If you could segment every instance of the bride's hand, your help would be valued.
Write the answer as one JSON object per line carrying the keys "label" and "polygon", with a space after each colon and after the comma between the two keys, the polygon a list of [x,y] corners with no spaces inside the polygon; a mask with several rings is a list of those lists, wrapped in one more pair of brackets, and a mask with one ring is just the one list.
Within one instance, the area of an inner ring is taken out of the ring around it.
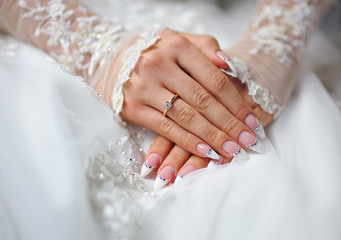
{"label": "bride's hand", "polygon": [[[146,155],[146,161],[141,170],[141,176],[144,177],[148,175],[152,170],[157,171],[158,178],[157,176],[155,183],[155,189],[159,189],[168,183],[172,182],[176,179],[180,179],[192,172],[206,167],[210,161],[210,159],[196,156],[191,154],[164,137],[158,135],[155,139],[148,152]],[[261,121],[263,126],[266,126],[273,121],[273,115],[265,112],[258,105],[254,103],[253,99],[249,96],[247,88],[238,80],[232,77],[231,81],[242,95],[244,99],[254,111],[257,118]],[[218,160],[211,160],[218,165],[227,163],[231,161],[232,157],[222,157]],[[167,179],[170,181],[164,181],[161,179]]]}
{"label": "bride's hand", "polygon": [[[161,39],[155,46],[143,53],[131,75],[130,79],[125,86],[123,108],[121,115],[124,119],[147,127],[161,134],[187,151],[199,156],[219,159],[219,155],[230,158],[234,154],[241,151],[246,155],[240,146],[261,152],[260,145],[253,147],[257,140],[252,130],[259,126],[251,108],[245,101],[226,75],[221,72],[216,65],[227,68],[226,63],[214,54],[220,49],[217,43],[212,37],[192,35],[196,40],[198,47],[191,43],[188,38],[189,34],[182,34],[169,30],[164,30],[161,34]],[[173,105],[167,112],[166,116],[162,115],[165,103],[173,98],[174,94],[179,94],[178,98],[174,100]],[[199,48],[205,49],[210,56],[214,58],[215,64],[203,54]]]}

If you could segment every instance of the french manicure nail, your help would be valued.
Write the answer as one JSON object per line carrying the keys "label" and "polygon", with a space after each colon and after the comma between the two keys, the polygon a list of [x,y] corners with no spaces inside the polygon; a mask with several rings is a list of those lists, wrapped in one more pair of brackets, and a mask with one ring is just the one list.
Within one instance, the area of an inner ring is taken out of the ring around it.
{"label": "french manicure nail", "polygon": [[232,156],[242,159],[248,159],[248,156],[246,152],[241,147],[241,146],[236,143],[232,141],[228,140],[229,141],[225,141],[222,146],[223,150],[227,152]]}
{"label": "french manicure nail", "polygon": [[218,160],[219,159],[219,155],[208,145],[204,143],[201,143],[196,146],[196,150],[204,156],[209,158]]}
{"label": "french manicure nail", "polygon": [[172,180],[175,176],[176,171],[175,170],[172,166],[165,166],[159,173],[155,180],[154,185],[154,190],[159,190],[162,188]]}
{"label": "french manicure nail", "polygon": [[217,51],[217,53],[216,53],[218,57],[222,59],[227,64],[230,69],[230,71],[229,71],[225,69],[221,69],[223,72],[233,77],[237,77],[237,72],[236,68],[231,60],[231,58],[223,52],[221,51]]}
{"label": "french manicure nail", "polygon": [[248,148],[258,153],[264,153],[264,150],[262,145],[260,141],[254,136],[248,132],[247,131],[243,131],[239,136],[239,141],[243,144]]}
{"label": "french manicure nail", "polygon": [[183,168],[179,171],[177,176],[174,182],[174,184],[177,184],[182,181],[183,178],[190,173],[196,170],[193,166],[187,165],[189,166],[187,166]]}
{"label": "french manicure nail", "polygon": [[245,124],[260,138],[265,138],[265,132],[261,124],[257,119],[251,112],[250,115],[249,113],[245,119]]}
{"label": "french manicure nail", "polygon": [[161,163],[161,158],[159,154],[155,153],[152,153],[148,155],[145,162],[142,166],[140,174],[143,178],[147,176],[150,172],[152,172],[155,167],[159,164]]}
{"label": "french manicure nail", "polygon": [[209,168],[219,166],[224,163],[225,157],[221,155],[218,156],[220,156],[219,160],[211,160],[208,165],[207,168]]}
{"label": "french manicure nail", "polygon": [[207,168],[209,168],[213,166],[220,166],[222,163],[223,165],[223,163],[225,159],[225,157],[221,155],[219,155],[219,160],[211,160],[208,165]]}

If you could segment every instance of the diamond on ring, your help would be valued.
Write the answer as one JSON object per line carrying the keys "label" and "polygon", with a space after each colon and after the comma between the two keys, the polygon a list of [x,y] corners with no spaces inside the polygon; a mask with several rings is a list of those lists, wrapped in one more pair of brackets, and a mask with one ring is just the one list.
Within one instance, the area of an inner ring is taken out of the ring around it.
{"label": "diamond on ring", "polygon": [[172,103],[168,101],[167,101],[164,106],[168,111],[172,106]]}
{"label": "diamond on ring", "polygon": [[163,112],[163,116],[166,117],[167,111],[173,106],[173,102],[175,101],[178,96],[178,94],[174,94],[174,95],[170,100],[165,103]]}

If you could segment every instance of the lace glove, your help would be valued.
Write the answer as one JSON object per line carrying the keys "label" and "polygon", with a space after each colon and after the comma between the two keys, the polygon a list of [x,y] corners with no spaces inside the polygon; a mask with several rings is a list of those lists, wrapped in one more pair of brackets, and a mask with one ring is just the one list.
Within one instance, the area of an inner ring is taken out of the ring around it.
{"label": "lace glove", "polygon": [[306,43],[321,17],[331,4],[333,0],[276,0],[272,1],[266,0],[261,2],[252,19],[249,27],[245,34],[237,44],[226,51],[229,56],[232,57],[231,62],[234,63],[236,73],[241,82],[246,84],[249,94],[253,99],[264,111],[277,116],[289,98],[295,84],[304,53]]}
{"label": "lace glove", "polygon": [[[101,17],[90,11],[83,5],[75,1],[51,0],[1,0],[0,5],[0,28],[5,31],[21,38],[44,50],[58,62],[66,70],[81,77],[98,91],[104,95],[109,104],[113,88],[114,92],[112,100],[117,113],[121,111],[123,100],[123,85],[129,78],[130,73],[134,67],[142,51],[155,43],[158,38],[157,35],[160,28],[154,27],[149,31],[142,33],[140,38],[136,37],[136,33],[129,32],[119,23]],[[108,70],[109,64],[120,65],[116,63],[120,54],[123,55],[123,63],[122,69],[116,68],[111,72],[105,74],[111,74],[110,81],[103,82],[99,82],[99,72]],[[123,50],[126,44],[131,42],[133,38],[138,39],[136,44],[131,47],[125,53]],[[117,84],[114,90],[115,81]]]}

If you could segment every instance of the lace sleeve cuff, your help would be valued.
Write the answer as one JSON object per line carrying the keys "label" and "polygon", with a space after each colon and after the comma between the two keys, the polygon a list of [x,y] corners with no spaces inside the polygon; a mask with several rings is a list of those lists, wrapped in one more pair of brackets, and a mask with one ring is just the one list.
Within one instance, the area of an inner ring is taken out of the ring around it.
{"label": "lace sleeve cuff", "polygon": [[256,83],[251,74],[246,64],[238,58],[234,57],[233,59],[232,57],[232,62],[236,70],[236,74],[238,79],[244,84],[245,84],[248,89],[248,94],[252,97],[253,101],[259,105],[264,111],[269,113],[270,114],[275,114],[275,117],[279,114],[282,108],[282,107],[277,104],[275,100],[275,97],[270,93],[268,89],[262,87],[258,84]]}
{"label": "lace sleeve cuff", "polygon": [[111,101],[112,99],[112,107],[116,116],[121,112],[124,100],[124,96],[123,93],[124,89],[124,85],[130,78],[131,73],[135,67],[143,51],[147,49],[156,44],[156,43],[160,38],[159,34],[161,30],[159,26],[153,26],[151,29],[144,32],[140,35],[140,39],[133,45],[126,50],[121,60],[122,67],[119,72],[113,91]]}
{"label": "lace sleeve cuff", "polygon": [[328,7],[335,0],[262,0],[254,15],[247,31],[241,40],[234,46],[227,50],[232,58],[232,60],[237,70],[237,77],[247,86],[249,94],[258,105],[266,112],[278,116],[284,106],[289,99],[298,79],[304,54],[306,44],[311,34],[314,30],[319,20]]}

